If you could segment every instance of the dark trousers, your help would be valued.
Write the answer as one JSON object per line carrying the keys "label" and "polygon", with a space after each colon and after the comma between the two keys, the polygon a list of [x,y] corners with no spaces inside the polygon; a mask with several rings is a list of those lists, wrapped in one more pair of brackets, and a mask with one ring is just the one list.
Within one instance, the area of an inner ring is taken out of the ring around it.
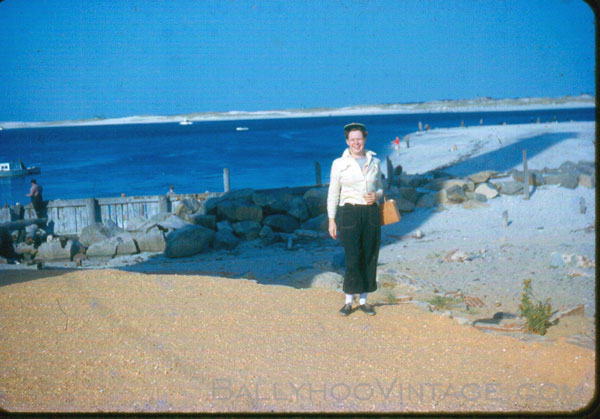
{"label": "dark trousers", "polygon": [[377,204],[371,205],[357,205],[345,204],[340,210],[340,239],[345,251],[346,265],[343,287],[343,291],[348,294],[357,294],[375,291],[377,289],[376,274],[381,234],[380,208]]}

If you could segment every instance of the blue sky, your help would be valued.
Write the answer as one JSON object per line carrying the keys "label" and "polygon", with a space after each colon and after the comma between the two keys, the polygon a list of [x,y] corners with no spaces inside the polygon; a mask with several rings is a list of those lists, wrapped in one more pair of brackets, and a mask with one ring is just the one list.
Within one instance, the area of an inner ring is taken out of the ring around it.
{"label": "blue sky", "polygon": [[594,94],[594,14],[583,0],[499,0],[305,1],[225,0],[203,1],[144,1],[6,0],[0,3],[0,59],[3,69],[0,84],[0,121],[42,121],[138,115],[169,115],[210,111],[292,109],[487,97],[495,98]]}

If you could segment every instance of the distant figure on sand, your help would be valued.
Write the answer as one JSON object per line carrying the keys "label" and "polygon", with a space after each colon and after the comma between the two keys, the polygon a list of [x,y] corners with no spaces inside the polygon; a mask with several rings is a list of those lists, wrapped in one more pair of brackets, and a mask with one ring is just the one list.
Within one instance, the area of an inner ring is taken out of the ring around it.
{"label": "distant figure on sand", "polygon": [[31,197],[31,202],[33,207],[36,214],[36,218],[42,218],[43,207],[42,186],[37,184],[36,180],[32,178],[30,192],[25,196]]}
{"label": "distant figure on sand", "polygon": [[[327,203],[327,209],[329,221],[329,234],[333,239],[337,239],[338,233],[345,252],[346,266],[343,284],[343,290],[345,294],[345,303],[339,313],[345,317],[352,312],[353,294],[359,294],[359,309],[370,315],[375,315],[374,308],[366,303],[368,293],[377,290],[376,273],[380,245],[381,229],[380,209],[378,203],[383,194],[382,174],[380,168],[380,162],[372,151],[365,150],[367,135],[366,127],[359,123],[352,123],[344,126],[347,148],[341,157],[334,160],[331,171]],[[339,210],[339,230],[335,220]]]}
{"label": "distant figure on sand", "polygon": [[175,195],[174,188],[174,186],[172,185],[170,185],[169,190],[167,193],[167,195]]}

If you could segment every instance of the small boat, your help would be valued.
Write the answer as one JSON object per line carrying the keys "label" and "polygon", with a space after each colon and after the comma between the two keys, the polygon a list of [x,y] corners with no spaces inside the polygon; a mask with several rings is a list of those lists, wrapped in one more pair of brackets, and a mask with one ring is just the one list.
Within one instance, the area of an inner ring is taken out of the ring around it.
{"label": "small boat", "polygon": [[13,161],[5,163],[0,163],[0,177],[8,177],[23,176],[37,174],[41,172],[40,168],[36,166],[28,167],[25,166],[22,161],[16,162]]}
{"label": "small boat", "polygon": [[250,128],[246,127],[243,127],[239,126],[241,127],[236,127],[236,131],[246,131]]}
{"label": "small boat", "polygon": [[194,123],[186,118],[183,119],[183,120],[179,122],[179,125],[191,125]]}

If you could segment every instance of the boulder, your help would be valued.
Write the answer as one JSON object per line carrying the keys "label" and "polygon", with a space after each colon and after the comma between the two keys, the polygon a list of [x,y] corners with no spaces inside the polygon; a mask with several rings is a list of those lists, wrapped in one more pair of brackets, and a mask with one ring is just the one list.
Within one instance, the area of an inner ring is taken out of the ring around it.
{"label": "boulder", "polygon": [[594,162],[586,161],[579,161],[576,166],[577,170],[580,174],[594,175],[595,173],[595,166]]}
{"label": "boulder", "polygon": [[[156,221],[156,225],[160,228],[166,231],[171,231],[187,227],[193,224],[175,215],[169,214],[170,215],[161,221]],[[154,222],[154,216],[152,220]]]}
{"label": "boulder", "polygon": [[559,170],[564,171],[562,172],[575,171],[577,170],[577,164],[571,161],[565,161],[559,166]]}
{"label": "boulder", "polygon": [[299,222],[293,217],[288,215],[282,214],[275,214],[265,218],[262,224],[269,226],[275,231],[287,233],[291,233],[300,227]]}
{"label": "boulder", "polygon": [[258,235],[264,245],[270,245],[279,241],[280,239],[279,235],[273,232],[271,228],[270,227],[265,225],[261,229]]}
{"label": "boulder", "polygon": [[118,242],[116,255],[126,255],[135,254],[139,253],[139,249],[137,244],[133,238],[131,234],[124,233],[116,237]]}
{"label": "boulder", "polygon": [[595,186],[595,177],[592,173],[592,175],[585,174],[581,174],[580,176],[579,174],[579,185],[580,185],[587,188],[594,188]]}
{"label": "boulder", "polygon": [[166,248],[166,243],[164,231],[155,226],[146,231],[133,232],[132,235],[138,246],[140,252],[164,252]]}
{"label": "boulder", "polygon": [[465,190],[463,187],[458,184],[456,184],[446,189],[445,188],[447,196],[447,201],[450,203],[460,203],[464,202],[468,200]]}
{"label": "boulder", "polygon": [[217,231],[222,232],[229,232],[233,234],[233,229],[229,221],[225,220],[218,222],[216,226],[217,227]]}
{"label": "boulder", "polygon": [[401,197],[398,197],[394,199],[397,207],[400,212],[409,212],[414,211],[415,207],[414,203]]}
{"label": "boulder", "polygon": [[404,173],[398,178],[398,185],[406,187],[411,187],[416,188],[425,185],[428,181],[426,177],[419,175],[411,175]]}
{"label": "boulder", "polygon": [[37,250],[33,244],[21,243],[20,243],[15,247],[15,252],[18,254],[24,255],[26,254],[31,256],[31,260],[37,254]]}
{"label": "boulder", "polygon": [[[529,185],[534,186],[540,186],[545,184],[544,179],[543,172],[535,170],[530,170],[532,171],[528,171],[529,181]],[[517,170],[512,170],[512,176],[515,181],[523,183],[525,179],[524,172]]]}
{"label": "boulder", "polygon": [[38,249],[36,259],[43,260],[71,260],[74,255],[79,252],[80,247],[78,241],[69,240],[63,245],[60,240],[56,239],[49,242],[43,243]]}
{"label": "boulder", "polygon": [[223,249],[228,250],[234,249],[239,243],[239,239],[234,235],[232,231],[226,230],[216,231],[215,237],[213,241],[213,248],[217,250]]}
{"label": "boulder", "polygon": [[332,290],[337,291],[342,291],[343,281],[343,276],[335,272],[321,272],[313,276],[310,286],[312,288],[323,288]]}
{"label": "boulder", "polygon": [[311,217],[316,217],[319,215],[327,212],[327,200],[328,188],[322,187],[324,188],[318,188],[308,189],[303,196],[304,200],[309,211]]}
{"label": "boulder", "polygon": [[436,204],[436,199],[434,194],[425,194],[417,201],[416,206],[416,207],[421,208],[431,208],[435,206]]}
{"label": "boulder", "polygon": [[439,179],[435,179],[430,182],[423,187],[428,190],[437,191],[443,189],[449,189],[454,186],[460,186],[463,190],[472,192],[475,188],[475,184],[471,180],[457,179],[447,179],[441,178]]}
{"label": "boulder", "polygon": [[103,225],[108,235],[108,237],[113,237],[125,231],[119,227],[118,226],[113,220],[109,219],[109,220],[105,221]]}
{"label": "boulder", "polygon": [[436,203],[440,204],[444,204],[448,203],[447,191],[444,189],[442,189],[434,194],[434,198]]}
{"label": "boulder", "polygon": [[258,206],[262,207],[265,215],[269,215],[279,213],[284,213],[289,210],[291,201],[296,197],[289,192],[288,188],[280,190],[266,191],[261,191],[255,192],[252,196],[252,202]]}
{"label": "boulder", "polygon": [[302,197],[297,196],[288,202],[288,208],[287,213],[300,221],[304,221],[310,218],[310,213],[306,204]]}
{"label": "boulder", "polygon": [[499,194],[498,190],[491,184],[489,183],[479,183],[475,190],[475,193],[484,195],[487,199],[492,199],[498,196]]}
{"label": "boulder", "polygon": [[208,215],[202,214],[197,212],[193,214],[186,214],[183,219],[193,224],[202,226],[209,229],[216,230],[216,215]]}
{"label": "boulder", "polygon": [[215,236],[215,232],[209,229],[196,225],[188,225],[184,227],[170,232],[166,237],[166,244],[165,255],[170,258],[177,258],[191,256],[206,251],[209,247]]}
{"label": "boulder", "polygon": [[560,186],[565,188],[574,189],[578,186],[579,182],[579,178],[578,174],[574,171],[567,171],[563,173],[561,177]]}
{"label": "boulder", "polygon": [[475,192],[466,192],[466,195],[469,201],[470,200],[480,202],[485,202],[487,201],[487,197],[483,194]]}
{"label": "boulder", "polygon": [[235,235],[245,240],[253,240],[257,238],[262,227],[261,224],[255,221],[246,220],[235,223],[232,225],[233,231]]}
{"label": "boulder", "polygon": [[501,182],[494,184],[502,194],[509,195],[513,195],[518,194],[523,192],[523,183],[515,181],[508,181],[504,182]]}
{"label": "boulder", "polygon": [[113,237],[100,242],[96,242],[89,246],[86,252],[86,255],[91,258],[98,257],[107,257],[111,258],[115,256],[117,252],[117,248],[119,244],[119,240],[117,237]]}
{"label": "boulder", "polygon": [[245,201],[250,202],[254,193],[254,189],[247,188],[245,189],[233,190],[224,194],[219,198],[222,200]]}
{"label": "boulder", "polygon": [[497,174],[499,172],[488,170],[484,171],[482,171],[468,176],[468,177],[473,183],[478,184],[488,182],[489,179],[493,176]]}
{"label": "boulder", "polygon": [[242,201],[233,201],[227,200],[219,203],[217,207],[217,214],[219,218],[228,220],[233,222],[240,221],[253,221],[259,223],[263,220],[262,207]]}
{"label": "boulder", "polygon": [[415,204],[417,203],[419,196],[419,195],[415,188],[409,187],[401,187],[399,188],[398,189],[398,195],[402,197],[402,198]]}
{"label": "boulder", "polygon": [[84,227],[79,236],[79,241],[82,245],[86,247],[90,247],[93,243],[100,242],[106,240],[110,238],[110,234],[107,228],[101,223],[97,222]]}
{"label": "boulder", "polygon": [[559,185],[561,182],[563,173],[559,171],[554,169],[551,169],[546,171],[542,174],[543,178],[544,184],[549,185]]}
{"label": "boulder", "polygon": [[318,216],[310,219],[303,223],[301,226],[302,229],[309,230],[322,231],[327,232],[329,223],[327,214],[322,214]]}
{"label": "boulder", "polygon": [[217,208],[218,204],[222,201],[221,197],[210,197],[200,202],[200,208],[195,212],[202,214],[209,215],[207,214],[216,215],[217,211]]}
{"label": "boulder", "polygon": [[181,218],[185,218],[185,215],[190,215],[194,213],[199,210],[201,206],[200,202],[194,199],[190,198],[186,198],[181,200],[173,213]]}
{"label": "boulder", "polygon": [[124,221],[125,231],[131,232],[136,231],[142,231],[144,226],[146,226],[149,222],[149,220],[142,216],[135,216],[130,218]]}

